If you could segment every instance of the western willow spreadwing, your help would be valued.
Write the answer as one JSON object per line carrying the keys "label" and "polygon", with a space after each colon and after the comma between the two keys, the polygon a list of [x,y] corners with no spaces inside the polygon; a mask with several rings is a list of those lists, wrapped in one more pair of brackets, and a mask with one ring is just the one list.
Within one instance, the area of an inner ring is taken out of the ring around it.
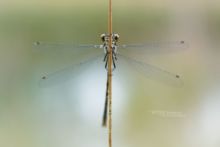
{"label": "western willow spreadwing", "polygon": [[[116,68],[117,62],[119,58],[134,66],[141,70],[144,74],[149,76],[146,77],[157,77],[157,79],[164,81],[170,81],[175,84],[180,85],[182,84],[180,76],[176,74],[173,74],[169,72],[139,60],[133,58],[128,54],[132,55],[132,50],[134,54],[135,53],[141,52],[141,54],[145,54],[143,52],[151,51],[152,52],[162,51],[169,50],[177,50],[186,48],[187,44],[183,41],[167,42],[154,43],[134,44],[118,44],[119,38],[119,34],[113,33],[112,24],[112,0],[107,0],[109,1],[108,16],[108,33],[103,34],[101,35],[102,45],[95,45],[91,44],[87,45],[63,44],[53,43],[35,42],[34,44],[35,48],[48,49],[53,48],[51,49],[58,48],[65,48],[77,51],[85,50],[86,51],[92,51],[98,58],[101,52],[100,49],[103,49],[104,53],[103,62],[105,63],[104,66],[107,71],[106,95],[105,100],[105,104],[102,124],[105,126],[107,125],[107,118],[108,120],[108,137],[109,147],[112,147],[112,73]],[[60,74],[65,74],[60,77],[70,77],[71,75],[69,71],[78,71],[83,63],[88,63],[95,58],[89,59],[78,64],[72,67],[72,69],[67,71],[63,70],[48,75],[42,76],[41,83],[48,83],[60,78],[58,78]]]}
{"label": "western willow spreadwing", "polygon": [[[183,41],[179,41],[157,42],[149,42],[141,44],[119,44],[119,35],[114,32],[111,36],[106,33],[100,36],[102,43],[97,45],[91,44],[80,44],[78,45],[70,43],[71,44],[59,43],[35,42],[33,47],[38,50],[42,50],[43,51],[48,50],[52,50],[56,49],[63,50],[67,49],[72,51],[76,53],[79,51],[92,52],[92,57],[88,57],[88,59],[80,63],[68,68],[43,76],[40,81],[40,85],[46,85],[51,83],[62,82],[66,79],[71,78],[73,72],[77,72],[82,65],[89,63],[94,60],[103,55],[104,68],[107,70],[109,65],[108,66],[109,51],[108,53],[109,44],[109,40],[112,36],[112,68],[113,72],[117,67],[117,59],[123,60],[130,65],[134,66],[138,70],[142,72],[147,77],[153,78],[160,81],[164,81],[171,85],[178,86],[182,86],[182,81],[180,76],[172,73],[165,70],[149,64],[137,59],[134,59],[130,54],[140,53],[149,54],[153,52],[156,53],[175,51],[182,50],[188,47],[187,43]],[[108,88],[109,84],[107,79],[106,88],[106,96],[102,126],[106,126],[107,121],[108,99],[107,101],[108,95]]]}

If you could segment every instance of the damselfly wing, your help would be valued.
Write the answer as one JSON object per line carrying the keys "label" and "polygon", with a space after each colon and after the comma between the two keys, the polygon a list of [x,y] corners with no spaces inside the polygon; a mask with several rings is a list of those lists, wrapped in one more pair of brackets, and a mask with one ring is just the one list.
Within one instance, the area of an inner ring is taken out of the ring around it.
{"label": "damselfly wing", "polygon": [[[175,87],[179,87],[183,85],[181,78],[178,74],[174,74],[165,70],[152,65],[148,64],[143,61],[132,58],[132,55],[146,55],[154,53],[154,54],[167,53],[172,52],[181,51],[188,48],[188,44],[184,41],[179,41],[157,42],[150,42],[139,44],[118,44],[119,36],[118,34],[114,34],[110,36],[107,34],[102,34],[101,37],[103,44],[98,45],[88,44],[78,44],[69,43],[71,44],[58,43],[34,42],[34,49],[41,51],[54,51],[52,50],[67,51],[65,50],[72,52],[76,54],[80,52],[85,52],[83,53],[92,52],[90,57],[88,57],[88,60],[85,60],[80,63],[64,69],[58,71],[54,73],[47,74],[40,79],[40,84],[42,87],[50,85],[57,84],[61,82],[65,82],[73,76],[75,72],[79,71],[80,68],[86,64],[88,64],[97,59],[102,55],[103,55],[102,59],[104,63],[105,62],[104,66],[107,70],[108,66],[108,61],[109,55],[108,51],[109,43],[108,45],[109,37],[112,37],[112,59],[113,71],[117,66],[117,62],[118,58],[124,61],[142,73],[144,77],[151,78],[158,81],[162,82]],[[106,126],[107,121],[108,99],[108,94],[109,94],[108,90],[109,82],[107,78],[106,89],[105,106],[104,110],[102,126]]]}

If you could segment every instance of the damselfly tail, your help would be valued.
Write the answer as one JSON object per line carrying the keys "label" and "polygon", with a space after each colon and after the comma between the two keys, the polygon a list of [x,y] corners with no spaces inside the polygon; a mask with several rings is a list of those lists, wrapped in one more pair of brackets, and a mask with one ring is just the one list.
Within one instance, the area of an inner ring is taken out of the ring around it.
{"label": "damselfly tail", "polygon": [[105,127],[107,126],[107,118],[108,104],[109,90],[108,92],[109,88],[109,79],[107,79],[106,88],[106,95],[105,100],[104,111],[103,115],[102,126]]}

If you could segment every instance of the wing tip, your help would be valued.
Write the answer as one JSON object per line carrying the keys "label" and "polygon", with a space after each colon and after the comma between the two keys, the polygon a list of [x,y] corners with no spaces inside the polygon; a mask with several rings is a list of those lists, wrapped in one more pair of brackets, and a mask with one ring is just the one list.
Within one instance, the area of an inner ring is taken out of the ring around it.
{"label": "wing tip", "polygon": [[37,41],[33,43],[34,46],[38,46],[41,45],[41,42]]}
{"label": "wing tip", "polygon": [[184,83],[180,75],[176,74],[178,75],[175,75],[175,77],[178,81],[176,84],[177,87],[180,88],[184,86]]}
{"label": "wing tip", "polygon": [[42,80],[46,80],[47,78],[47,76],[45,76],[41,77]]}
{"label": "wing tip", "polygon": [[189,43],[184,40],[181,40],[180,43],[183,47],[184,49],[188,49],[190,47]]}
{"label": "wing tip", "polygon": [[180,77],[180,75],[175,75],[175,76],[178,80]]}

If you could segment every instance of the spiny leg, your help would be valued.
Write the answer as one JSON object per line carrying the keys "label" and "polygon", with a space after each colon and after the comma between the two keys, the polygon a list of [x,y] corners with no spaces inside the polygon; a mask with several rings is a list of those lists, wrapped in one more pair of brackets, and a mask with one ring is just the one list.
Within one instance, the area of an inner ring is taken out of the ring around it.
{"label": "spiny leg", "polygon": [[113,71],[116,67],[115,60],[115,58],[112,54],[112,59],[113,67]]}
{"label": "spiny leg", "polygon": [[106,53],[103,60],[105,62],[107,58],[108,54],[109,53]]}
{"label": "spiny leg", "polygon": [[113,57],[116,61],[117,59],[117,57],[115,52],[113,52]]}
{"label": "spiny leg", "polygon": [[108,59],[109,57],[107,52],[107,54],[105,64],[105,69],[107,70],[108,63]]}

